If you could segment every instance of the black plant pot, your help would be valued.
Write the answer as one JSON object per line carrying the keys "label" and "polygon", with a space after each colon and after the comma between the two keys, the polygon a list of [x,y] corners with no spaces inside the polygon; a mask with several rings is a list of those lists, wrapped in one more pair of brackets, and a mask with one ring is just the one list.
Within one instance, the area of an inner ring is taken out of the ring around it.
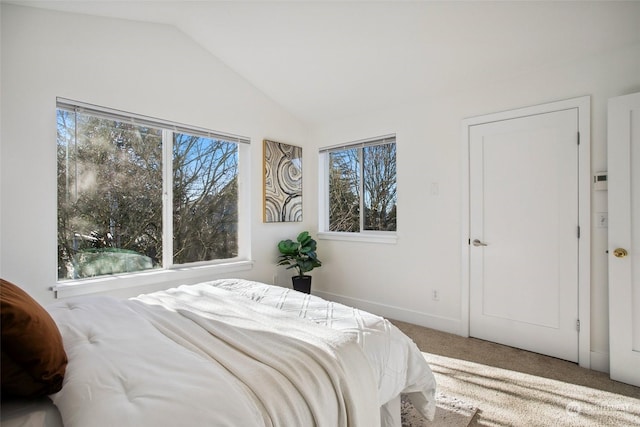
{"label": "black plant pot", "polygon": [[312,276],[302,275],[300,276],[292,276],[293,289],[297,291],[305,293],[310,294]]}

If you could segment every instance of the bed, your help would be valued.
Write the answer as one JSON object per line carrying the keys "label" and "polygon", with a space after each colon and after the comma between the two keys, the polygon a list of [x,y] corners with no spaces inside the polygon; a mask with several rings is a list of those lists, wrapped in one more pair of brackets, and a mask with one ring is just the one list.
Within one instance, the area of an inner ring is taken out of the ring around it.
{"label": "bed", "polygon": [[[53,393],[36,408],[9,407],[16,416],[13,421],[5,418],[7,408],[3,402],[3,425],[46,410],[48,422],[14,425],[55,425],[60,420],[64,426],[157,426],[164,425],[369,427],[373,426],[400,427],[400,394],[406,394],[419,412],[431,420],[435,411],[435,378],[417,346],[388,320],[370,313],[286,288],[240,279],[222,279],[159,291],[124,300],[103,296],[91,296],[62,300],[46,307],[60,333],[68,360],[60,390]],[[55,406],[61,417],[57,420],[50,402]]]}

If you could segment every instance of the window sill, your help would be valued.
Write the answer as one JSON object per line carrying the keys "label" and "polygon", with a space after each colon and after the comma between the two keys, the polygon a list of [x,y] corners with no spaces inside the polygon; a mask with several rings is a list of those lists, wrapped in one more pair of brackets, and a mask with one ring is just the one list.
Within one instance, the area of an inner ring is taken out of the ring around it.
{"label": "window sill", "polygon": [[245,260],[226,263],[202,266],[145,271],[136,273],[109,275],[97,278],[60,282],[51,289],[55,294],[55,298],[63,298],[109,291],[117,291],[144,286],[165,284],[169,287],[177,286],[183,282],[189,282],[212,280],[216,275],[251,270],[254,261]]}
{"label": "window sill", "polygon": [[358,233],[336,232],[318,232],[318,239],[323,240],[349,241],[356,242],[376,243],[387,244],[397,244],[397,233]]}

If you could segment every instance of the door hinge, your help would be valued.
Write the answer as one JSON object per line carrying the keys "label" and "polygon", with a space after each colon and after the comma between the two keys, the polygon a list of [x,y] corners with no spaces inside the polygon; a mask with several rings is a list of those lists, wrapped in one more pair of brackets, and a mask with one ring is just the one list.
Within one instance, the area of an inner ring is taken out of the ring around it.
{"label": "door hinge", "polygon": [[579,239],[581,235],[581,233],[580,226],[577,226],[577,238]]}
{"label": "door hinge", "polygon": [[576,322],[576,328],[579,333],[580,331],[580,322],[579,318]]}
{"label": "door hinge", "polygon": [[577,132],[577,145],[580,145],[580,132]]}

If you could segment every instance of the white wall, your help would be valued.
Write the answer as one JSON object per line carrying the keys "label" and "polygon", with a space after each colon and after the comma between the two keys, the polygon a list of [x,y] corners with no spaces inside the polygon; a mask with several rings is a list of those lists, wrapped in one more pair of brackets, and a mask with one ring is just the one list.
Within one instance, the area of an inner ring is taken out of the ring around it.
{"label": "white wall", "polygon": [[[314,274],[319,278],[313,284],[323,294],[400,319],[457,333],[460,329],[461,309],[461,243],[468,236],[461,236],[461,123],[464,118],[591,94],[592,108],[591,128],[592,132],[591,169],[595,171],[606,170],[606,108],[608,98],[640,90],[640,44],[598,56],[540,68],[501,83],[427,100],[420,103],[352,117],[313,129],[313,138],[316,148],[391,133],[397,133],[398,191],[398,241],[396,245],[386,245],[322,240],[319,245],[326,264]],[[592,225],[591,310],[591,350],[597,353],[608,353],[608,335],[606,229],[597,228]],[[592,212],[607,212],[606,192],[592,191]],[[438,183],[439,195],[431,194],[431,183]],[[439,302],[432,299],[432,290],[439,290]]]}
{"label": "white wall", "polygon": [[[262,138],[302,145],[308,138],[306,129],[293,117],[173,27],[167,26],[62,13],[2,4],[1,134],[0,201],[0,276],[23,287],[42,303],[52,302],[54,294],[48,290],[56,281],[56,178],[55,109],[57,96],[249,137],[251,141],[251,253],[255,262],[252,270],[236,276],[271,281],[276,270],[277,242],[315,224],[315,203],[312,197],[305,197],[305,224],[262,224]],[[311,182],[304,181],[305,194],[312,194]],[[136,295],[142,290],[137,288],[118,295]],[[310,156],[304,156],[305,166],[314,160]]]}
{"label": "white wall", "polygon": [[[398,241],[396,245],[357,243],[320,240],[319,254],[325,265],[313,272],[316,292],[392,317],[455,332],[460,328],[461,167],[460,126],[463,118],[585,95],[592,96],[592,171],[606,169],[606,108],[607,98],[640,90],[640,46],[636,45],[600,56],[543,67],[494,85],[453,93],[414,104],[347,118],[309,130],[173,27],[60,13],[2,4],[1,52],[0,191],[0,276],[21,285],[42,302],[50,302],[54,296],[47,290],[56,280],[55,96],[59,96],[247,136],[252,138],[251,212],[253,269],[240,276],[270,282],[275,274],[281,284],[287,285],[288,274],[275,266],[275,243],[283,237],[293,237],[302,229],[316,230],[317,147],[396,132],[398,145]],[[304,146],[304,224],[262,224],[262,143],[263,137]],[[593,227],[592,232],[591,348],[596,353],[608,353],[606,230]],[[606,192],[592,192],[592,213],[606,211]],[[431,183],[438,183],[439,194],[431,195]],[[430,299],[434,288],[440,292],[440,301]]]}

